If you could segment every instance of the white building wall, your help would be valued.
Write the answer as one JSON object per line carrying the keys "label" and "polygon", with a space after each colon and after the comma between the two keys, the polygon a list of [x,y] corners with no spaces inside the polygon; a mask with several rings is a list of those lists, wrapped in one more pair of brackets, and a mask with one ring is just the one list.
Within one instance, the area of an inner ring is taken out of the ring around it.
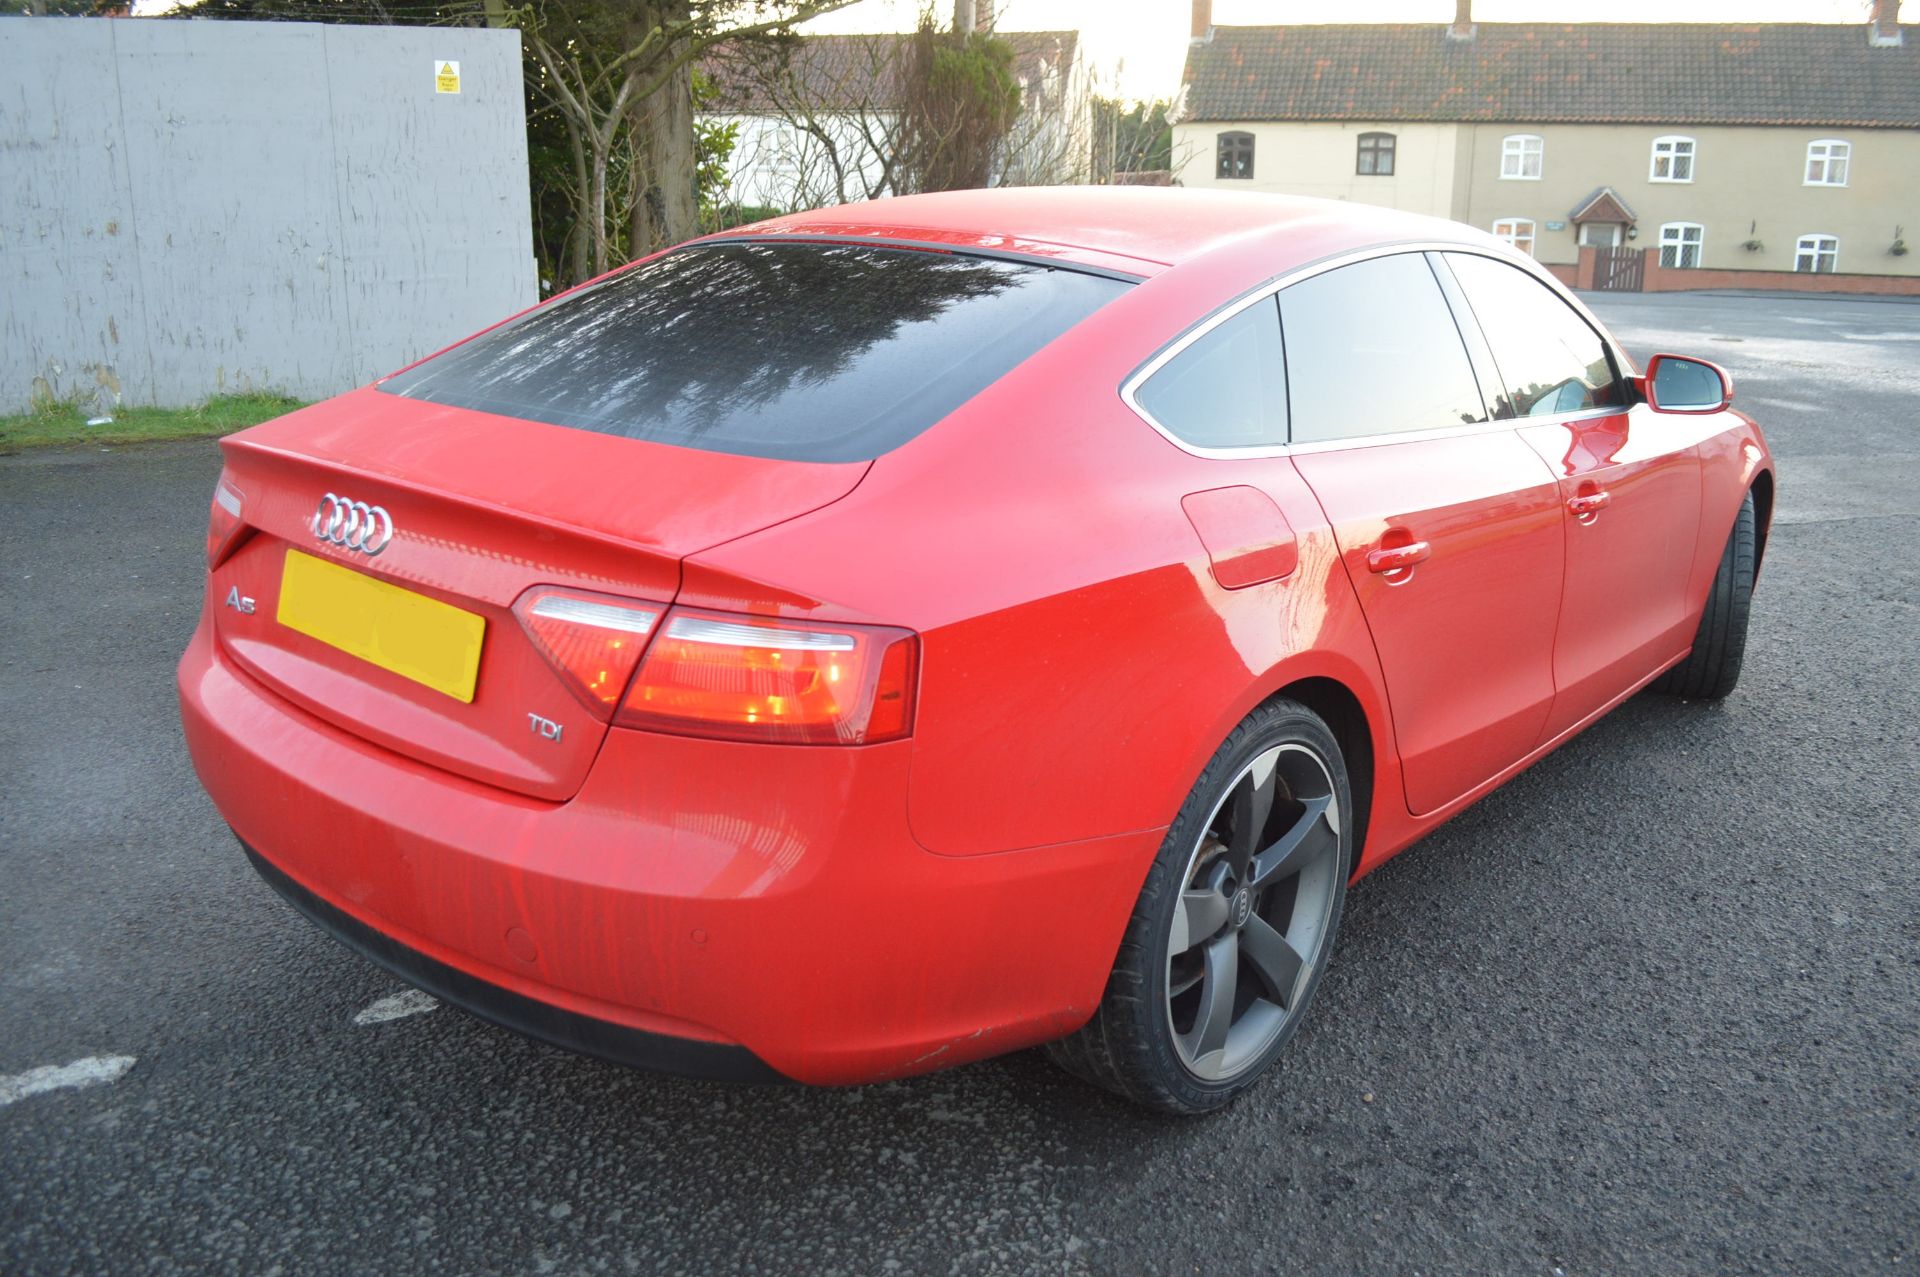
{"label": "white building wall", "polygon": [[727,199],[745,207],[769,207],[787,211],[860,201],[890,193],[886,156],[890,154],[898,120],[896,113],[821,114],[807,122],[808,127],[775,115],[747,114],[702,116],[707,122],[736,125],[736,143],[728,165]]}
{"label": "white building wall", "polygon": [[[1453,217],[1459,126],[1451,124],[1335,123],[1206,123],[1183,123],[1174,128],[1174,159],[1177,181],[1188,187],[1216,187],[1350,200],[1440,217]],[[1216,176],[1217,135],[1231,131],[1250,132],[1255,140],[1253,179],[1221,179]],[[1391,176],[1362,175],[1355,172],[1359,134],[1385,131],[1396,136],[1395,171]]]}

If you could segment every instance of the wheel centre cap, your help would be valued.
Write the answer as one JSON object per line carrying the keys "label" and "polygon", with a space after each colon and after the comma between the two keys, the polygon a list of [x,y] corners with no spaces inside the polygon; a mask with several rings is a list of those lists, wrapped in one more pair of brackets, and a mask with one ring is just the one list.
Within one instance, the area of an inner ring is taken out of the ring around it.
{"label": "wheel centre cap", "polygon": [[1241,887],[1232,897],[1230,903],[1230,915],[1231,925],[1237,928],[1242,927],[1248,922],[1253,910],[1253,895],[1249,887]]}

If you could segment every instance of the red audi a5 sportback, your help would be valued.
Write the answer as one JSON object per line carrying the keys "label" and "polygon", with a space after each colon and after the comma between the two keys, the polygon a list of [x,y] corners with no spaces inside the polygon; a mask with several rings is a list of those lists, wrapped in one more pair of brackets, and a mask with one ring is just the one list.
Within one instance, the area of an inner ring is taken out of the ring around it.
{"label": "red audi a5 sportback", "polygon": [[1181,1112],[1215,1108],[1252,1083],[1292,1035],[1326,965],[1348,884],[1647,685],[1702,698],[1733,688],[1774,491],[1768,447],[1712,363],[1657,355],[1642,373],[1581,305],[1533,261],[1462,225],[1343,203],[1214,193],[1091,188],[964,192],[797,214],[678,247],[572,291],[379,382],[228,438],[208,531],[206,607],[179,672],[185,734],[201,779],[263,876],[318,925],[403,978],[481,1016],[585,1053],[693,1075],[852,1084],[1048,1043],[1062,1064],[1139,1102]]}

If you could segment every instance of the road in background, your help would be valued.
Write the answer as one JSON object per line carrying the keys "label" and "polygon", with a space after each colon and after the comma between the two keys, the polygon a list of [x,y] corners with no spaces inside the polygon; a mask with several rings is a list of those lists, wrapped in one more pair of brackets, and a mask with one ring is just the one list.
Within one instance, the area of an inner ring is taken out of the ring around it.
{"label": "road in background", "polygon": [[[1914,861],[1920,818],[1920,591],[1920,304],[1608,294],[1590,300],[1638,356],[1671,349],[1725,362],[1780,454],[1780,496],[1740,691],[1717,707],[1640,697],[1362,883],[1311,1017],[1270,1079],[1221,1116],[1192,1122],[1152,1118],[1078,1084],[1030,1053],[912,1081],[852,1090],[739,1089],[650,1076],[564,1054],[422,1001],[297,917],[256,879],[195,782],[180,743],[171,674],[198,607],[213,444],[37,453],[0,459],[0,768],[0,1271],[41,1272],[821,1273],[1905,1272],[1920,1264],[1920,888]],[[20,1074],[85,1062],[50,1088],[5,1102]]]}

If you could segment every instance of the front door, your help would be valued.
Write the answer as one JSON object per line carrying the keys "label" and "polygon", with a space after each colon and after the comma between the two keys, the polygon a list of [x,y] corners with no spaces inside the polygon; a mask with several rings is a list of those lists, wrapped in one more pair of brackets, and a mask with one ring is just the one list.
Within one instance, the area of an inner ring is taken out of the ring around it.
{"label": "front door", "polygon": [[1700,469],[1693,423],[1629,405],[1631,394],[1604,341],[1582,316],[1543,283],[1507,264],[1465,253],[1446,256],[1489,342],[1510,409],[1522,420],[1518,433],[1554,473],[1565,513],[1566,570],[1553,663],[1557,693],[1542,737],[1549,740],[1585,720],[1683,650],[1689,641],[1686,593],[1700,513]]}
{"label": "front door", "polygon": [[1526,756],[1539,738],[1553,699],[1552,646],[1561,593],[1564,548],[1559,495],[1553,473],[1508,424],[1490,420],[1456,322],[1425,255],[1411,253],[1372,259],[1309,278],[1279,292],[1288,376],[1294,464],[1321,502],[1371,631],[1385,677],[1409,810],[1422,814],[1446,805]]}
{"label": "front door", "polygon": [[1616,223],[1602,223],[1597,222],[1583,224],[1581,230],[1581,245],[1608,248],[1618,246],[1622,241],[1622,227]]}

